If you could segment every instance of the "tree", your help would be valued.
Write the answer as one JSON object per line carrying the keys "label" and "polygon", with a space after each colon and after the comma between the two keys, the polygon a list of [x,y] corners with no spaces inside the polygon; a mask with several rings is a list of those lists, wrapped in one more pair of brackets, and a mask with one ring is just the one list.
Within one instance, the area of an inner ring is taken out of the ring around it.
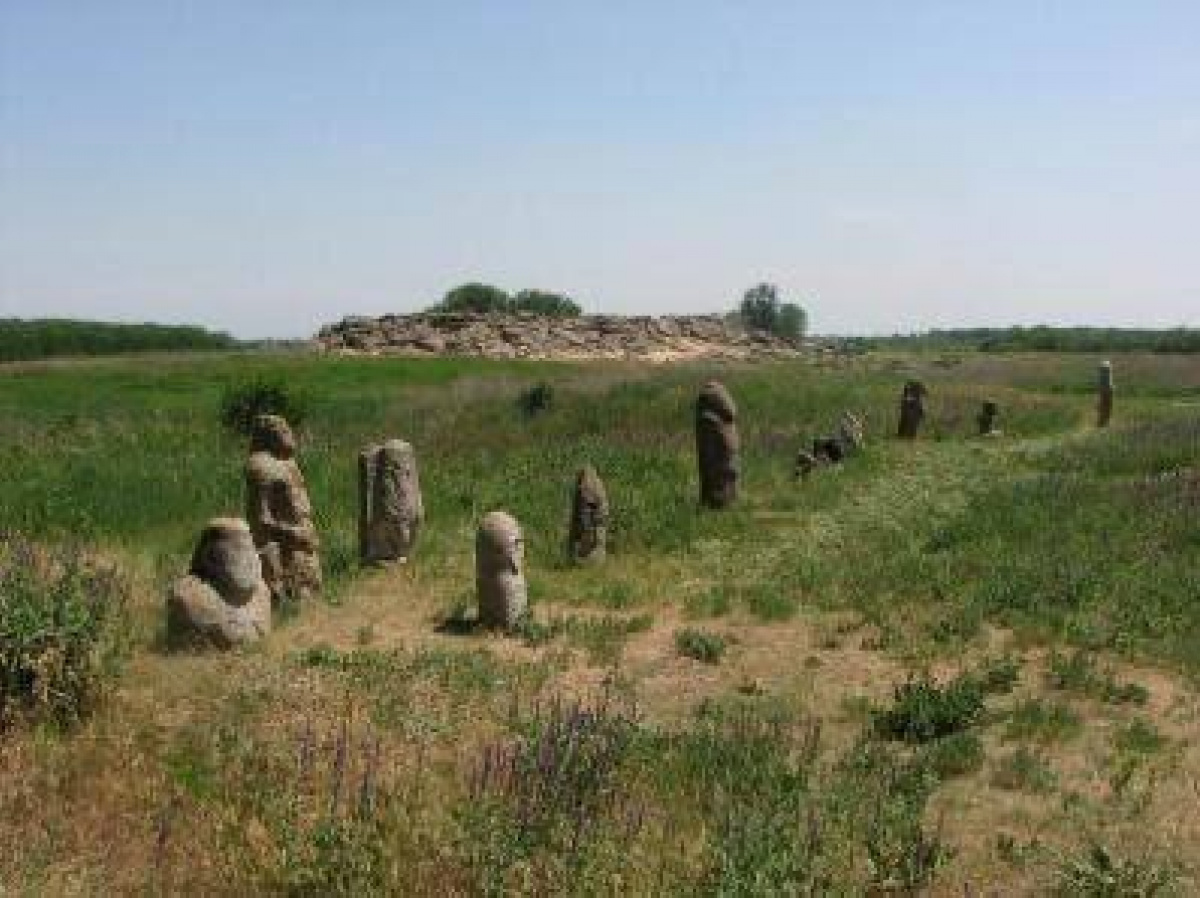
{"label": "tree", "polygon": [[798,340],[803,338],[807,330],[807,313],[802,307],[794,303],[787,302],[780,305],[775,327],[771,330],[778,335],[787,339]]}
{"label": "tree", "polygon": [[449,291],[436,309],[445,312],[506,312],[511,310],[512,301],[508,293],[500,288],[491,285],[473,282],[461,285]]}
{"label": "tree", "polygon": [[778,290],[773,284],[761,283],[745,291],[740,306],[740,317],[746,326],[760,330],[773,331],[779,312]]}
{"label": "tree", "polygon": [[803,337],[807,327],[807,314],[802,307],[794,303],[780,303],[777,286],[767,283],[761,283],[744,292],[738,313],[745,326],[769,332],[783,338],[797,340]]}
{"label": "tree", "polygon": [[553,292],[534,289],[523,289],[517,293],[512,305],[513,311],[533,313],[552,316],[573,317],[581,314],[582,310],[579,304],[566,295]]}

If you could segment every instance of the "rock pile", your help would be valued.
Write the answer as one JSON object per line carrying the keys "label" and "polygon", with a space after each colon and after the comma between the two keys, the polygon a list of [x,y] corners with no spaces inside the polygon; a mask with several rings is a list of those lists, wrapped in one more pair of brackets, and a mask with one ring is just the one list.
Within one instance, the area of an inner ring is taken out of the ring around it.
{"label": "rock pile", "polygon": [[553,317],[531,314],[430,313],[407,315],[386,315],[380,318],[348,317],[339,323],[322,327],[315,340],[319,348],[329,352],[414,355],[449,355],[500,358],[561,359],[629,359],[655,361],[698,358],[740,358],[785,357],[822,349],[817,343],[789,341],[764,331],[749,331],[720,315],[678,316],[636,316],[590,315],[575,317]]}

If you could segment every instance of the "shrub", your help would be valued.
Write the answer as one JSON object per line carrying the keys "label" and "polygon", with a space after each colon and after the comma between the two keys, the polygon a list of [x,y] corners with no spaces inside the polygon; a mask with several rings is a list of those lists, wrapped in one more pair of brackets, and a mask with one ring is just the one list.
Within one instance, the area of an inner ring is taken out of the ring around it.
{"label": "shrub", "polygon": [[941,685],[927,676],[917,680],[911,680],[895,687],[893,707],[875,712],[875,732],[885,738],[900,740],[911,743],[923,743],[955,733],[962,732],[978,719],[984,708],[983,691],[976,680],[968,676],[959,676],[946,685]]}
{"label": "shrub", "polygon": [[568,296],[552,292],[533,289],[525,289],[518,292],[511,304],[512,311],[559,317],[572,317],[579,316],[582,312],[582,307]]}
{"label": "shrub", "polygon": [[1081,858],[1065,860],[1059,872],[1060,882],[1059,894],[1070,896],[1150,896],[1172,894],[1178,877],[1174,866],[1147,859],[1136,860],[1117,856],[1100,844],[1093,844]]}
{"label": "shrub", "polygon": [[0,536],[0,731],[20,720],[70,726],[87,717],[101,700],[126,648],[127,607],[130,593],[129,582],[114,569],[95,562],[76,548],[45,550],[17,536]]}
{"label": "shrub", "polygon": [[500,288],[486,284],[473,282],[458,286],[448,291],[440,304],[434,307],[434,311],[451,312],[468,312],[485,313],[510,311],[512,302],[508,293]]}
{"label": "shrub", "polygon": [[538,289],[522,289],[514,297],[496,286],[480,283],[467,283],[450,290],[441,302],[431,307],[430,312],[508,313],[521,312],[554,317],[573,317],[582,314],[582,307],[567,295]]}
{"label": "shrub", "polygon": [[524,390],[519,394],[517,402],[518,408],[528,417],[533,417],[550,409],[553,405],[554,393],[553,388],[548,384],[543,382]]}
{"label": "shrub", "polygon": [[982,743],[975,734],[967,732],[953,734],[933,742],[927,750],[925,758],[931,769],[942,779],[968,774],[977,770],[983,765],[984,751]]}
{"label": "shrub", "polygon": [[705,663],[714,664],[719,663],[727,647],[726,638],[716,633],[688,628],[675,632],[675,645],[679,654]]}
{"label": "shrub", "polygon": [[1114,733],[1113,742],[1117,749],[1128,753],[1147,754],[1157,752],[1162,748],[1166,741],[1164,737],[1153,723],[1143,718],[1137,717]]}
{"label": "shrub", "polygon": [[1063,741],[1077,736],[1082,729],[1082,722],[1078,714],[1065,704],[1047,703],[1035,698],[1027,698],[1014,708],[1006,733],[1008,739],[1034,739],[1043,743]]}
{"label": "shrub", "polygon": [[231,432],[247,436],[251,434],[255,418],[262,413],[283,416],[293,428],[301,426],[307,414],[307,399],[281,381],[257,378],[247,382],[227,388],[221,397],[221,420],[224,427]]}

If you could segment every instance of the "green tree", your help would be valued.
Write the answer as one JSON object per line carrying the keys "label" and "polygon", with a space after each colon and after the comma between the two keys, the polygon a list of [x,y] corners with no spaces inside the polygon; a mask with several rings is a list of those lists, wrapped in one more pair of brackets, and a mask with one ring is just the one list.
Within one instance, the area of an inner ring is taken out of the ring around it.
{"label": "green tree", "polygon": [[552,316],[573,317],[581,314],[582,310],[579,304],[564,294],[534,289],[524,289],[518,292],[512,304],[512,310]]}
{"label": "green tree", "polygon": [[761,330],[773,331],[778,318],[780,304],[777,287],[768,283],[761,283],[745,291],[740,305],[739,314],[744,324],[749,327]]}
{"label": "green tree", "polygon": [[802,339],[807,330],[807,313],[802,307],[794,303],[787,302],[780,305],[775,327],[771,328],[773,332],[782,337],[795,340]]}
{"label": "green tree", "polygon": [[508,293],[500,288],[486,284],[473,282],[458,286],[449,291],[436,310],[448,312],[506,312],[512,309],[512,300]]}
{"label": "green tree", "polygon": [[781,303],[777,286],[767,283],[761,283],[744,292],[737,314],[747,327],[767,331],[778,336],[790,339],[800,339],[807,329],[807,314],[802,307],[794,303]]}

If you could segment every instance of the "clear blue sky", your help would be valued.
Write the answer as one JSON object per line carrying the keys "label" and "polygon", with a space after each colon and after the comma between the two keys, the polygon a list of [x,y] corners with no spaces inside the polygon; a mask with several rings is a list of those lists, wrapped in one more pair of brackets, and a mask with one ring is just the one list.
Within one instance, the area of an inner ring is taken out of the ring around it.
{"label": "clear blue sky", "polygon": [[747,285],[769,279],[809,308],[815,330],[859,333],[987,323],[1200,324],[1200,1],[881,0],[877,2],[399,2],[275,0],[0,0],[0,316],[66,315],[126,320],[195,321],[246,336],[303,336],[343,314],[417,310],[465,279],[567,291],[593,310],[630,312],[709,311],[730,307]]}

